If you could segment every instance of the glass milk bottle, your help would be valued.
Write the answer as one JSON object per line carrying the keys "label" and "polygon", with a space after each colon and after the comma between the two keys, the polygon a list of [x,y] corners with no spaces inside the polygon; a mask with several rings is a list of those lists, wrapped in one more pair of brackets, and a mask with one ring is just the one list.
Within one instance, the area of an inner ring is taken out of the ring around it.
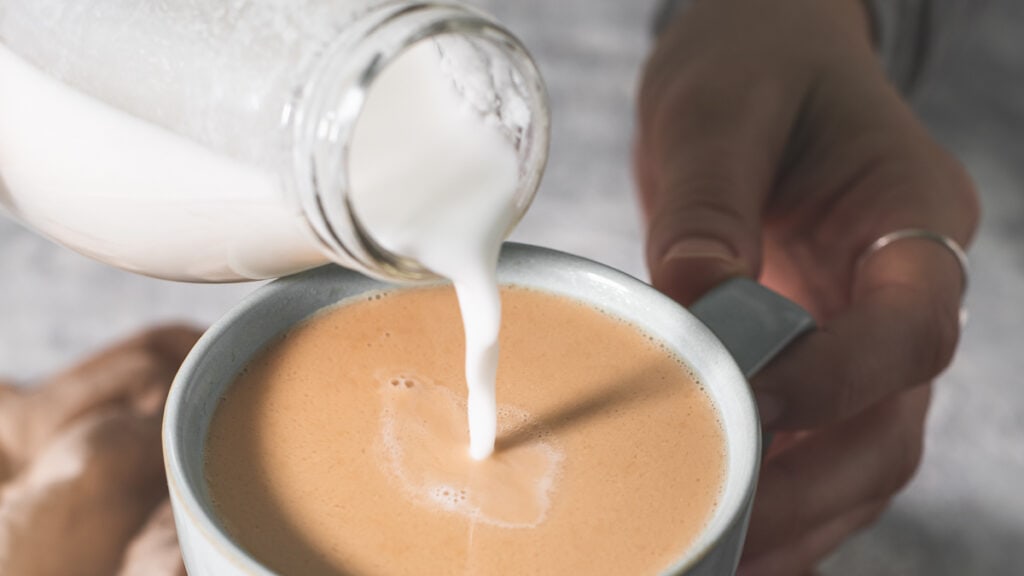
{"label": "glass milk bottle", "polygon": [[460,218],[474,219],[476,196],[492,194],[502,186],[480,186],[498,155],[510,153],[502,181],[508,196],[499,233],[505,238],[532,201],[546,160],[549,124],[544,89],[536,67],[518,41],[490,17],[461,5],[365,0],[93,0],[3,0],[0,4],[0,207],[49,238],[101,261],[151,276],[190,281],[231,281],[282,276],[331,261],[388,280],[414,280],[434,277],[398,232],[434,217],[431,206],[447,202],[467,205]]}

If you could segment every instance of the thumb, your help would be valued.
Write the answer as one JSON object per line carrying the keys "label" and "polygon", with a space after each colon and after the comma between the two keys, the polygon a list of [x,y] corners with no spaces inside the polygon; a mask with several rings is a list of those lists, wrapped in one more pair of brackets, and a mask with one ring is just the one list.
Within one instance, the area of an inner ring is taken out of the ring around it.
{"label": "thumb", "polygon": [[762,211],[773,184],[800,106],[799,81],[780,83],[770,64],[776,51],[762,49],[756,63],[733,50],[709,50],[693,45],[691,39],[701,31],[688,29],[684,21],[662,38],[647,66],[639,99],[638,137],[634,153],[636,176],[648,222],[647,257],[653,285],[682,304],[689,304],[716,284],[736,275],[756,277],[760,269]]}
{"label": "thumb", "polygon": [[[739,276],[756,277],[760,262],[758,254],[760,249],[758,224],[746,222],[747,218],[741,218],[737,207],[688,204],[688,200],[699,200],[702,193],[698,190],[680,192],[675,206],[664,206],[650,222],[648,237],[648,263],[653,286],[683,305],[690,305],[710,289],[732,277]],[[738,210],[733,214],[726,214],[725,209]]]}
{"label": "thumb", "polygon": [[678,302],[689,305],[714,286],[734,276],[757,277],[760,268],[761,238],[761,214],[774,169],[765,163],[764,154],[755,152],[753,142],[762,142],[748,134],[749,126],[740,130],[733,126],[712,127],[689,121],[676,121],[677,129],[667,138],[642,140],[638,143],[636,163],[648,223],[646,252],[653,285]]}

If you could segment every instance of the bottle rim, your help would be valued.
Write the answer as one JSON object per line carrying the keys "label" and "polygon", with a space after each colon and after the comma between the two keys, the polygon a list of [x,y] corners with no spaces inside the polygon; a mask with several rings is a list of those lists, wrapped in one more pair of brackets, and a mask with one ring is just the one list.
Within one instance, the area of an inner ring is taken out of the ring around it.
{"label": "bottle rim", "polygon": [[450,35],[466,37],[496,49],[520,79],[516,86],[524,90],[531,118],[517,145],[521,173],[514,198],[515,214],[503,236],[507,238],[525,214],[536,193],[546,164],[550,137],[550,126],[547,93],[536,64],[520,40],[491,17],[476,9],[450,3],[413,3],[381,7],[358,18],[354,26],[324,50],[282,120],[292,128],[292,154],[293,182],[310,225],[330,258],[384,280],[411,282],[438,280],[438,275],[416,261],[390,251],[379,244],[361,222],[352,203],[347,173],[352,135],[374,80],[407,50],[424,41]]}

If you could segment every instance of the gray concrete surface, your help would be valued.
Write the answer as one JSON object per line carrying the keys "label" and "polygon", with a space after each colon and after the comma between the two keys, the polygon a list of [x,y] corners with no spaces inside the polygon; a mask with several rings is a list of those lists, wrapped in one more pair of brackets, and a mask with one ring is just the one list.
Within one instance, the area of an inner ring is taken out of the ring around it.
{"label": "gray concrete surface", "polygon": [[[964,50],[946,65],[920,100],[919,110],[941,140],[963,159],[979,184],[985,206],[985,222],[973,251],[972,319],[955,364],[940,380],[928,429],[928,450],[918,477],[877,525],[848,543],[822,567],[825,575],[1008,575],[1024,573],[1024,442],[1024,389],[1019,384],[1024,368],[1024,305],[1024,191],[1024,7],[1013,0],[997,0],[972,35]],[[634,85],[646,46],[647,3],[616,0],[516,0],[490,4],[530,44],[548,80],[553,102],[554,138],[549,170],[542,192],[514,238],[579,253],[643,277],[642,234],[628,167]],[[131,275],[96,263],[51,244],[10,221],[0,218],[0,376],[28,382],[143,326],[174,318],[207,325],[233,305],[256,285],[208,286],[169,283]]]}

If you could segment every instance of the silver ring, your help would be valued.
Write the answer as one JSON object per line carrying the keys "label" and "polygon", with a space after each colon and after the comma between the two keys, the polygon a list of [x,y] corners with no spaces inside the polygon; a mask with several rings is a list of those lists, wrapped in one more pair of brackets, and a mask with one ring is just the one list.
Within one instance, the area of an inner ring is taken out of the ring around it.
{"label": "silver ring", "polygon": [[883,235],[866,248],[858,260],[858,268],[862,266],[867,259],[882,249],[898,241],[908,239],[919,239],[933,242],[945,248],[956,258],[961,270],[962,285],[960,319],[961,328],[966,324],[968,317],[967,311],[963,304],[966,297],[969,281],[969,260],[966,252],[960,244],[950,237],[924,229],[909,228],[899,230]]}

